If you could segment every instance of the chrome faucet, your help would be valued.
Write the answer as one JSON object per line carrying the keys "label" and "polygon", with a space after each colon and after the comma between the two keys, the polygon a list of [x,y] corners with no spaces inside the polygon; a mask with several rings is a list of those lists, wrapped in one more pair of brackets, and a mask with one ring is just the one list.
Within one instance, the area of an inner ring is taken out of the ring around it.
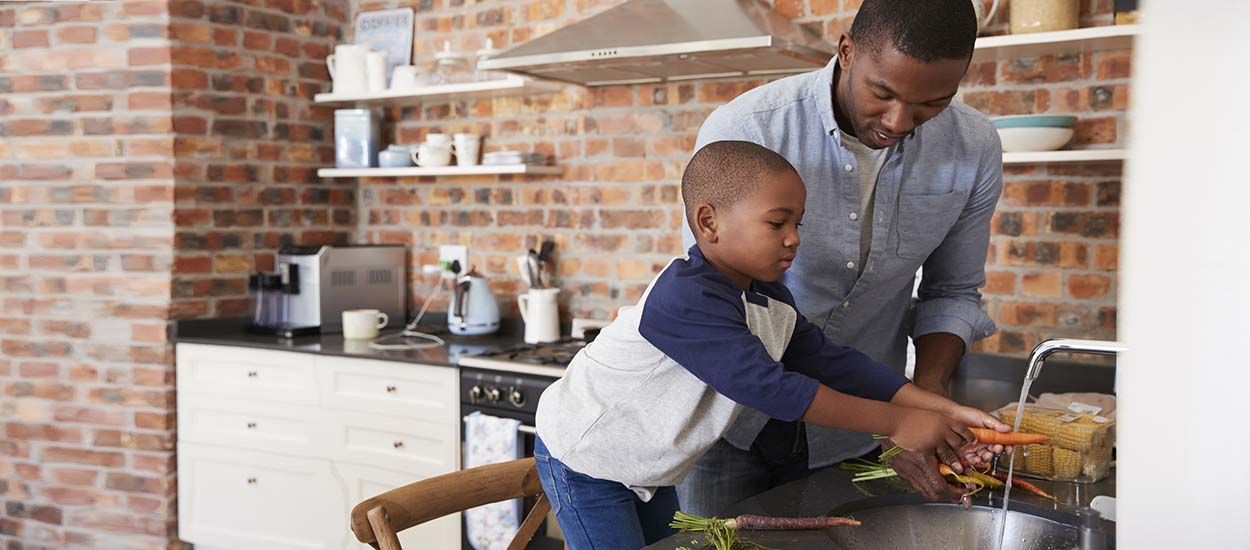
{"label": "chrome faucet", "polygon": [[1045,359],[1052,354],[1059,352],[1082,353],[1104,355],[1116,355],[1127,350],[1125,345],[1116,341],[1106,341],[1075,339],[1051,339],[1039,343],[1030,354],[1025,380],[1034,380],[1039,376]]}

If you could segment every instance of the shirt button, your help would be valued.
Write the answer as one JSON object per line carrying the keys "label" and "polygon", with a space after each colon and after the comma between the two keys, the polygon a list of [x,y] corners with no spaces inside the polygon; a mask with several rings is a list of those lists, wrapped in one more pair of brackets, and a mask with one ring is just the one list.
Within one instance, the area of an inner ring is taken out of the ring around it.
{"label": "shirt button", "polygon": [[858,214],[852,211],[849,215],[850,220],[854,221],[858,219]]}
{"label": "shirt button", "polygon": [[847,268],[850,269],[854,269],[855,267],[855,262],[851,261],[848,261],[846,265]]}
{"label": "shirt button", "polygon": [[849,163],[844,166],[844,170],[847,172],[849,172],[853,171],[853,166]]}
{"label": "shirt button", "polygon": [[842,303],[842,307],[845,308],[849,308],[849,301],[845,301]]}

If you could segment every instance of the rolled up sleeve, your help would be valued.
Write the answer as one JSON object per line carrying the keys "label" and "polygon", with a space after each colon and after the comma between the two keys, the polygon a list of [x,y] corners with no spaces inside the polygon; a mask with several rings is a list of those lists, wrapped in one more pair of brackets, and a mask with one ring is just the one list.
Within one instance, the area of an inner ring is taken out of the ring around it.
{"label": "rolled up sleeve", "polygon": [[992,335],[996,330],[995,324],[981,308],[981,294],[979,289],[986,284],[985,267],[990,234],[990,223],[1002,190],[1002,161],[1001,144],[996,133],[990,131],[988,138],[991,142],[983,148],[977,182],[962,213],[945,238],[924,263],[917,301],[914,306],[912,338],[934,333],[949,333],[957,335],[964,341],[966,349],[975,341]]}

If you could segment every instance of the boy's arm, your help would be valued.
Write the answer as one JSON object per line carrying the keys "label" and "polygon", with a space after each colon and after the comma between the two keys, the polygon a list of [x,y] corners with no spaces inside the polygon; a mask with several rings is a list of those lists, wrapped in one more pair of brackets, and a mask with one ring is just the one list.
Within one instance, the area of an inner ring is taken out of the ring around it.
{"label": "boy's arm", "polygon": [[855,396],[880,401],[891,401],[899,391],[910,384],[907,378],[894,372],[856,349],[832,343],[818,327],[808,321],[800,314],[796,321],[795,329],[782,361],[786,368],[805,374],[833,389]]}
{"label": "boy's arm", "polygon": [[961,421],[941,413],[857,397],[838,392],[825,386],[819,386],[816,394],[803,417],[803,421],[827,427],[887,435],[897,445],[907,450],[930,454],[935,453],[945,464],[958,464],[958,449],[975,438]]}

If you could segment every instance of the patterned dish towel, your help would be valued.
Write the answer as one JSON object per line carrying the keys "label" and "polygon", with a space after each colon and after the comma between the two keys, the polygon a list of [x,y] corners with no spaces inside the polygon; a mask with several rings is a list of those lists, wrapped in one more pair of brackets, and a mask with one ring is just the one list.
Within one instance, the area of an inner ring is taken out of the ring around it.
{"label": "patterned dish towel", "polygon": [[[523,453],[522,440],[518,434],[519,421],[484,415],[478,410],[467,416],[465,422],[466,468],[509,461],[519,459]],[[474,550],[505,550],[520,527],[521,499],[512,500],[489,504],[465,511],[466,535]]]}

